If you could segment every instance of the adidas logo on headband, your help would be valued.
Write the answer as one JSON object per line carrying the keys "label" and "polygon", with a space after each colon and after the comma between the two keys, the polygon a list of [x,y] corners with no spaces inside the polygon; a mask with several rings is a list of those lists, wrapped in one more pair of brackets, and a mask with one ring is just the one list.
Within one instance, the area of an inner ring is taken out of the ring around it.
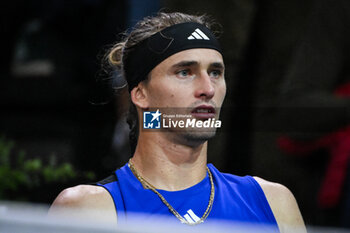
{"label": "adidas logo on headband", "polygon": [[187,39],[190,40],[196,40],[194,39],[202,40],[202,39],[206,40],[210,40],[207,35],[206,35],[198,28],[196,29],[195,29]]}

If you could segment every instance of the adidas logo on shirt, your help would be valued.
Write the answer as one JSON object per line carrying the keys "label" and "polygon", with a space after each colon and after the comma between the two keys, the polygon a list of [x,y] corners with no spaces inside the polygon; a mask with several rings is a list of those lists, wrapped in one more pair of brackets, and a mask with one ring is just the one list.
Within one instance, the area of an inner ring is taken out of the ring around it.
{"label": "adidas logo on shirt", "polygon": [[195,39],[202,40],[210,40],[207,35],[205,35],[198,27],[196,30],[195,28],[195,32],[194,30],[191,35],[186,39],[190,40],[197,40]]}
{"label": "adidas logo on shirt", "polygon": [[200,219],[197,215],[193,214],[195,213],[191,210],[193,209],[189,209],[185,215],[184,216],[185,219],[190,223],[195,223],[201,220]]}

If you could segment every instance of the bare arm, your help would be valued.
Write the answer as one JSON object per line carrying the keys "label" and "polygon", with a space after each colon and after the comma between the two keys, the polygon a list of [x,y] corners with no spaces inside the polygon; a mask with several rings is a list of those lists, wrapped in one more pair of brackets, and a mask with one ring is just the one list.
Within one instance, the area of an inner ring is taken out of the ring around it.
{"label": "bare arm", "polygon": [[116,223],[117,218],[114,203],[112,198],[108,192],[103,188],[98,186],[86,185],[80,185],[74,187],[63,190],[57,197],[50,208],[48,216],[53,217],[57,217],[64,218],[68,219],[73,218],[86,221],[95,221],[112,223]]}
{"label": "bare arm", "polygon": [[298,232],[302,233],[306,232],[305,225],[296,200],[290,190],[284,186],[280,184],[267,181],[262,179],[258,177],[254,177],[257,182],[259,183],[263,190],[270,206],[276,219],[279,228],[281,233]]}

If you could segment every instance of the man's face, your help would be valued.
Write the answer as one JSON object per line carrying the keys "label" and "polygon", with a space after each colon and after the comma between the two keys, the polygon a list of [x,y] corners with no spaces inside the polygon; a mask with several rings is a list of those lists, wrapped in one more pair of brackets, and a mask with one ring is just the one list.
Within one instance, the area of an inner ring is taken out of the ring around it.
{"label": "man's face", "polygon": [[[149,107],[168,109],[167,112],[175,113],[179,110],[178,114],[189,114],[193,117],[199,120],[205,120],[209,118],[214,118],[218,119],[220,110],[226,93],[226,86],[224,76],[224,65],[222,56],[217,50],[200,48],[201,49],[191,49],[182,51],[171,56],[160,63],[151,72],[148,81],[145,82],[145,87],[147,102]],[[215,135],[215,130],[204,130],[191,130],[184,134],[191,138],[201,138],[207,140]]]}

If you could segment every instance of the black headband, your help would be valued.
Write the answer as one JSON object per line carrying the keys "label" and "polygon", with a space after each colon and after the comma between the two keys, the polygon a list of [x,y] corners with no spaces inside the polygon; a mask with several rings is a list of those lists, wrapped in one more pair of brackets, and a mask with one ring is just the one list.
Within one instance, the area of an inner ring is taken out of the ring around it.
{"label": "black headband", "polygon": [[210,30],[203,25],[198,23],[189,22],[174,25],[166,28],[137,44],[125,50],[123,56],[124,71],[128,84],[129,92],[142,81],[146,79],[149,72],[160,63],[171,55],[184,50],[196,48],[208,48],[216,50],[221,53],[222,53],[219,42]]}

